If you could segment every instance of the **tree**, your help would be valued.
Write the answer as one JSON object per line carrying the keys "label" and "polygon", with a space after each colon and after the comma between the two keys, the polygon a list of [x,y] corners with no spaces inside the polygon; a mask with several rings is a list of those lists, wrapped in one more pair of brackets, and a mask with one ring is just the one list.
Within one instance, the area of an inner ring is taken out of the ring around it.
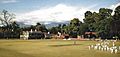
{"label": "tree", "polygon": [[[110,26],[111,22],[112,24],[112,14],[111,16],[112,10],[110,9],[104,8],[100,8],[99,11],[99,13],[93,12],[93,13],[89,11],[88,10],[85,14],[84,23],[87,27],[88,25],[88,29],[86,26],[86,30],[89,31],[95,31],[99,34],[103,33],[107,35],[108,33],[109,35],[110,29],[111,24]],[[84,25],[83,27],[85,27]]]}
{"label": "tree", "polygon": [[119,33],[120,35],[120,6],[119,6],[117,7],[116,7],[114,12],[113,19],[112,21],[110,30],[113,34],[113,36],[119,36],[120,37]]}
{"label": "tree", "polygon": [[46,26],[39,23],[37,23],[36,26],[35,26],[37,31],[46,32],[47,32],[47,28],[45,27]]}
{"label": "tree", "polygon": [[42,25],[40,23],[36,23],[36,30],[38,31],[42,31]]}
{"label": "tree", "polygon": [[86,11],[85,13],[85,17],[84,22],[90,24],[94,22],[93,16],[92,18],[93,13],[89,11]]}
{"label": "tree", "polygon": [[111,16],[112,10],[110,9],[104,8],[100,8],[99,11],[99,19],[100,19],[98,23],[99,23],[98,28],[97,29],[98,33],[103,33],[103,31],[105,35],[106,33],[106,35],[110,33],[109,30],[110,32],[110,24],[112,21],[112,14]]}
{"label": "tree", "polygon": [[116,7],[114,12],[115,12],[113,16],[114,18],[114,20],[120,20],[120,6],[119,6],[117,7]]}
{"label": "tree", "polygon": [[58,30],[58,32],[62,32],[62,25],[60,23],[57,28]]}
{"label": "tree", "polygon": [[72,38],[72,36],[75,37],[73,36],[77,37],[75,36],[80,35],[80,25],[83,23],[77,18],[72,18],[74,19],[70,21],[70,25],[68,27],[69,34],[70,34]]}
{"label": "tree", "polygon": [[20,28],[18,24],[14,21],[13,23],[12,21],[11,28],[13,31],[19,31],[19,27]]}
{"label": "tree", "polygon": [[57,28],[58,27],[53,27],[50,29],[48,30],[53,34],[57,34],[59,32]]}
{"label": "tree", "polygon": [[88,31],[92,30],[93,32],[94,29],[95,20],[94,19],[94,14],[92,12],[88,11],[86,11],[85,14],[85,18],[83,19],[85,23],[86,26],[88,26],[88,28],[85,28],[87,32]]}
{"label": "tree", "polygon": [[69,34],[69,25],[67,25],[63,24],[62,29],[62,33],[65,34]]}
{"label": "tree", "polygon": [[84,34],[88,29],[88,25],[86,23],[82,23],[79,30],[80,31],[80,35],[84,35]]}
{"label": "tree", "polygon": [[85,18],[90,17],[92,16],[92,12],[90,11],[86,11],[85,14]]}
{"label": "tree", "polygon": [[10,24],[11,24],[13,18],[14,20],[15,16],[15,15],[11,13],[7,12],[9,11],[3,10],[0,15],[0,20],[3,26],[4,25],[8,30],[10,28]]}

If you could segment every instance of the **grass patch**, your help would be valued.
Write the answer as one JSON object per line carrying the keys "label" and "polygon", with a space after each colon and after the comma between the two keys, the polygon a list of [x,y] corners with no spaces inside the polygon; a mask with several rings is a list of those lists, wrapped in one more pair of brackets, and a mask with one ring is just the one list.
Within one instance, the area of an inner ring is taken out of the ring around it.
{"label": "grass patch", "polygon": [[[98,43],[94,41],[76,41],[76,45],[74,45],[74,41],[70,41],[58,40],[0,40],[0,57],[120,57],[120,53],[114,54],[109,53],[111,52],[105,52],[97,50],[88,50],[88,45]],[[117,42],[117,45],[120,45],[120,42]]]}
{"label": "grass patch", "polygon": [[72,46],[83,45],[81,44],[65,44],[61,45],[49,45],[52,47],[57,47],[68,46]]}

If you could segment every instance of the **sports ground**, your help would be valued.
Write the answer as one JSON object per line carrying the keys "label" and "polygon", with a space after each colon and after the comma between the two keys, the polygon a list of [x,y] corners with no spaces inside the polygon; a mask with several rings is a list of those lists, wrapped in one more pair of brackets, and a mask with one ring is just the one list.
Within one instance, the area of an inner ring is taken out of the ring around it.
{"label": "sports ground", "polygon": [[[0,40],[0,57],[120,57],[120,52],[116,53],[118,54],[111,53],[107,51],[101,51],[92,49],[90,50],[89,51],[88,46],[92,44],[96,44],[98,42],[96,41],[88,41],[72,40]],[[118,41],[117,40],[116,45],[120,46],[120,41]],[[73,43],[76,42],[76,44]]]}

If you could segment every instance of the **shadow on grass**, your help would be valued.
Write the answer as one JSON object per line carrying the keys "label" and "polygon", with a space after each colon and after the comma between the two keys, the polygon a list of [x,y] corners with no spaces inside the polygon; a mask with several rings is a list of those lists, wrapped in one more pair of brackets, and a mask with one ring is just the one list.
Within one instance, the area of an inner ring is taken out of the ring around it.
{"label": "shadow on grass", "polygon": [[48,45],[51,47],[58,47],[69,46],[78,46],[83,44],[59,44],[57,45]]}

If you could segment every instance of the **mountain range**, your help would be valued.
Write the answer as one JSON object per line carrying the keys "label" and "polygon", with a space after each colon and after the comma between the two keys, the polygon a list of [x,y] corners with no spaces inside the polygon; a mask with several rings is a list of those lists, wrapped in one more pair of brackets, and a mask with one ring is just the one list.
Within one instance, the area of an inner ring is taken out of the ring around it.
{"label": "mountain range", "polygon": [[[46,28],[50,28],[58,26],[60,24],[69,24],[70,21],[57,22],[49,21],[50,22],[46,21],[48,22],[38,22],[46,26]],[[20,26],[21,28],[26,27],[30,27],[31,25],[30,23],[29,25],[24,23],[25,22],[17,22]]]}

